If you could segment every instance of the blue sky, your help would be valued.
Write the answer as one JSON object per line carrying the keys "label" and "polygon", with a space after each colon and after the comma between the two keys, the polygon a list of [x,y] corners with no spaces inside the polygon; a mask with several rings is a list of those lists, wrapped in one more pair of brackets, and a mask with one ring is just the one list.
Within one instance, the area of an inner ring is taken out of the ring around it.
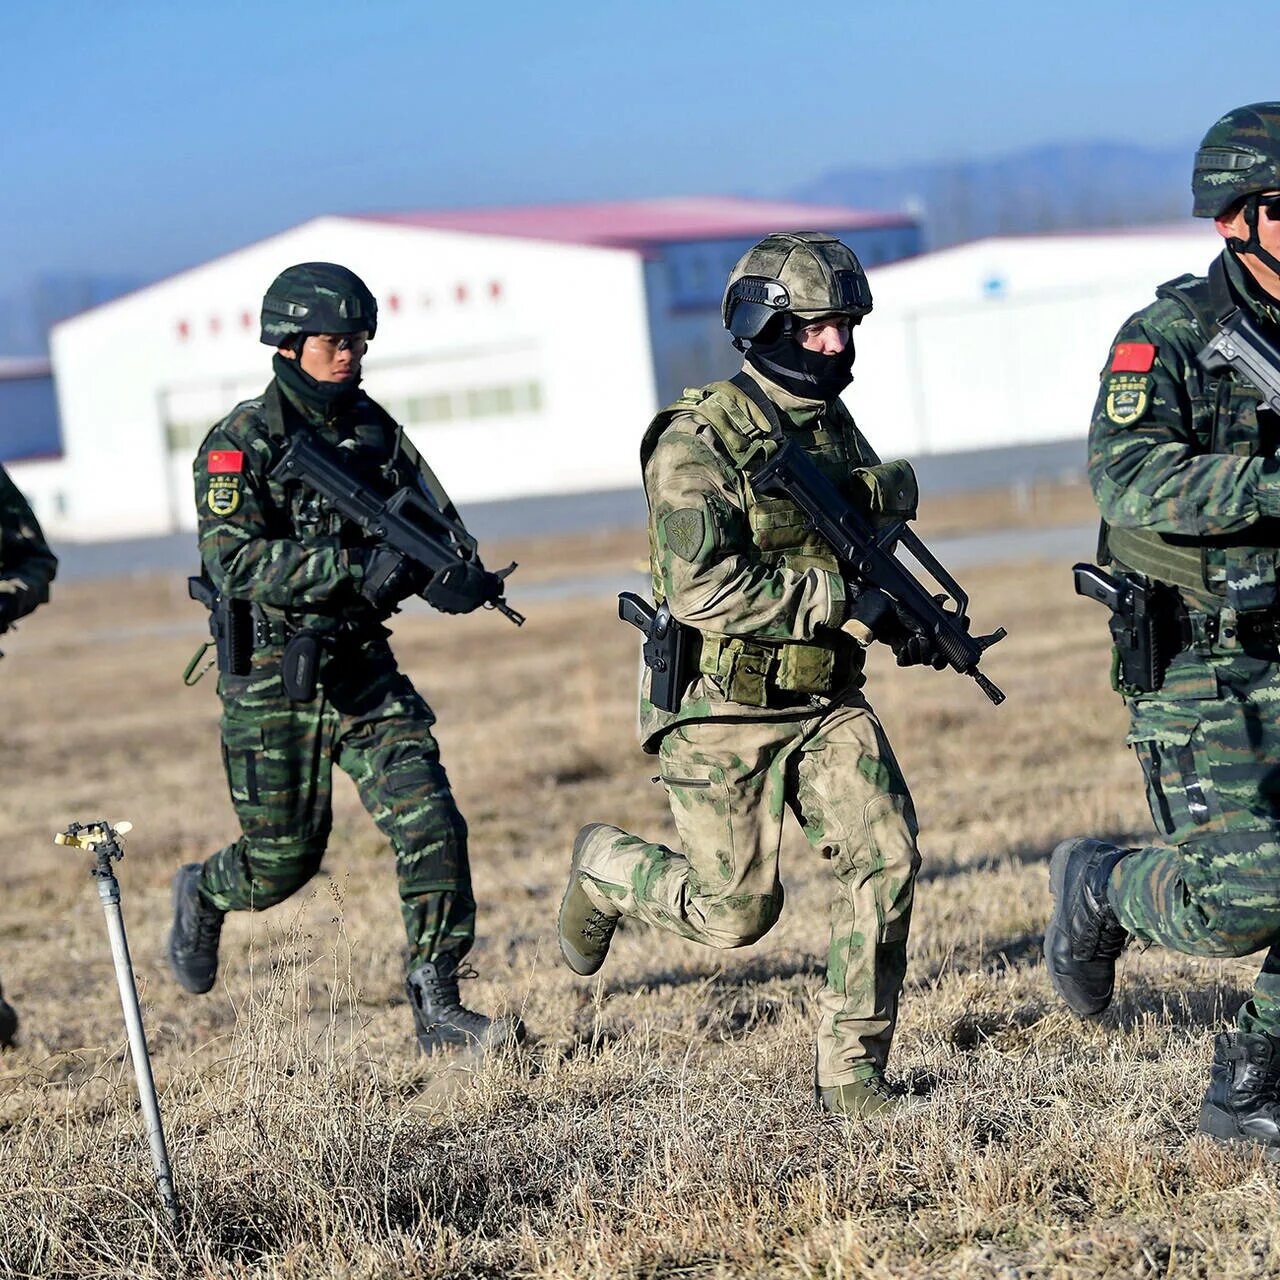
{"label": "blue sky", "polygon": [[377,0],[342,5],[138,0],[0,0],[0,73],[8,118],[2,144],[0,296],[47,268],[154,276],[242,244],[321,212],[717,192],[775,195],[839,165],[991,154],[1050,140],[1103,139],[1192,146],[1213,118],[1231,105],[1280,96],[1280,29],[1265,3],[1234,10],[1215,24],[1209,4],[1172,0],[1156,5],[1094,0],[1062,4],[844,0],[823,5],[685,0],[495,3]]}

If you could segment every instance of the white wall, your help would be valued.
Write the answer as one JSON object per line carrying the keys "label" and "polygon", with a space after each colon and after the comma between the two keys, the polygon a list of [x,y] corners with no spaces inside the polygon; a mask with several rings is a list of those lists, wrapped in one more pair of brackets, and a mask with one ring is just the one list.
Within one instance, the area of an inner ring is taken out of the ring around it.
{"label": "white wall", "polygon": [[622,486],[634,481],[636,424],[651,416],[655,397],[639,257],[630,252],[399,226],[361,219],[321,218],[64,322],[51,335],[67,465],[67,509],[51,526],[66,537],[101,538],[155,533],[195,524],[190,469],[195,437],[171,455],[162,425],[167,417],[189,422],[198,436],[241,399],[259,393],[270,377],[270,349],[257,343],[258,314],[263,290],[283,267],[306,260],[337,260],[361,274],[380,301],[379,330],[365,362],[365,387],[380,402],[445,392],[464,404],[468,394],[530,381],[542,388],[537,411],[465,418],[411,428],[410,433],[456,501]]}
{"label": "white wall", "polygon": [[1172,230],[992,238],[869,271],[875,306],[856,332],[855,380],[845,399],[881,456],[918,455],[1054,441],[1086,436],[1102,367],[1115,333],[1128,316],[1154,299],[1156,285],[1187,272],[1202,274],[1223,243],[1210,224],[1193,223]]}

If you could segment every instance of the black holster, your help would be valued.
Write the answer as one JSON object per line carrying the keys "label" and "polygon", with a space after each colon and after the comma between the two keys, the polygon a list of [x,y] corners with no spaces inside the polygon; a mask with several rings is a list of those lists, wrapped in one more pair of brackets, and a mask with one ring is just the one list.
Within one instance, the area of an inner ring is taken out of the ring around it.
{"label": "black holster", "polygon": [[210,579],[204,574],[188,578],[189,596],[209,609],[210,630],[216,653],[216,665],[220,673],[244,676],[250,673],[254,644],[254,620],[251,602],[244,600],[229,598],[219,593]]}

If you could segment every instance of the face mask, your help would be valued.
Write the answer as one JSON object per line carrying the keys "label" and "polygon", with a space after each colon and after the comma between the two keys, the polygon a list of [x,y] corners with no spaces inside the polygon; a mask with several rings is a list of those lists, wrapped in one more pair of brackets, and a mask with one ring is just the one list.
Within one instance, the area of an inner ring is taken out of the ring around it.
{"label": "face mask", "polygon": [[287,359],[278,353],[272,358],[273,369],[277,377],[299,401],[316,410],[326,414],[332,409],[339,407],[348,400],[354,400],[358,394],[360,376],[345,382],[320,382],[301,368],[300,359]]}
{"label": "face mask", "polygon": [[852,338],[840,354],[828,355],[803,348],[790,333],[783,332],[772,343],[753,342],[746,354],[747,362],[768,378],[792,394],[805,399],[833,400],[851,383],[855,353]]}

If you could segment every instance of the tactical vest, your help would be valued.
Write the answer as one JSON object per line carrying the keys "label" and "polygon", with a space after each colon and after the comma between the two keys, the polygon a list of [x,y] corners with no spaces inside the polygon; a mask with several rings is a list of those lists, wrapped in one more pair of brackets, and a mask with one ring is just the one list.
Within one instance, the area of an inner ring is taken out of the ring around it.
{"label": "tactical vest", "polygon": [[[687,389],[679,400],[653,418],[641,444],[641,466],[645,467],[663,430],[677,417],[689,413],[709,426],[738,471],[738,500],[746,516],[753,545],[762,561],[801,572],[815,568],[839,574],[840,566],[827,542],[811,530],[804,514],[788,499],[756,495],[748,474],[780,447],[761,411],[742,390],[728,382],[718,382],[703,388]],[[729,700],[760,708],[787,701],[786,695],[826,695],[851,680],[861,664],[862,651],[847,635],[833,631],[827,639],[806,641],[767,641],[700,630],[699,672],[716,678]],[[828,478],[838,485],[846,484],[851,467],[873,464],[875,458],[842,403],[836,399],[817,422],[805,451]],[[649,528],[654,601],[663,599],[655,525],[651,518]]]}
{"label": "tactical vest", "polygon": [[[1115,527],[1103,522],[1100,540],[1100,559],[1114,559],[1120,566],[1183,589],[1197,601],[1214,601],[1238,612],[1272,609],[1280,603],[1277,592],[1277,542],[1258,546],[1247,540],[1258,536],[1258,527],[1236,537],[1210,538],[1159,533],[1152,530]],[[1211,375],[1194,363],[1184,388],[1189,401],[1193,428],[1206,453],[1248,457],[1271,456],[1276,446],[1274,419],[1265,441],[1258,413],[1269,414],[1261,394],[1229,370]],[[1187,274],[1159,286],[1156,296],[1176,302],[1195,322],[1203,343],[1216,329],[1218,320],[1237,305],[1230,292],[1220,257],[1211,265],[1208,280]]]}

